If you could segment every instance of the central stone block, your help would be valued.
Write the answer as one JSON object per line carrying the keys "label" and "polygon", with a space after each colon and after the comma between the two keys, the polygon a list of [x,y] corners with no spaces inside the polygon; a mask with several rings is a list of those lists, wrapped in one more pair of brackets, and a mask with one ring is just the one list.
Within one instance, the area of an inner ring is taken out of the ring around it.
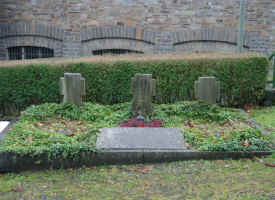
{"label": "central stone block", "polygon": [[133,149],[156,150],[186,150],[186,147],[184,145],[184,137],[181,132],[181,130],[177,128],[103,128],[100,135],[97,140],[96,147],[99,149],[118,149],[122,150],[129,149],[129,150]]}

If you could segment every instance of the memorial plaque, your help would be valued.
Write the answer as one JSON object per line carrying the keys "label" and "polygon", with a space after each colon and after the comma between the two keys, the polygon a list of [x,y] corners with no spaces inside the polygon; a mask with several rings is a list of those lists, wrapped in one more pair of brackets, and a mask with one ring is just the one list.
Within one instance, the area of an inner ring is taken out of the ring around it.
{"label": "memorial plaque", "polygon": [[180,129],[176,128],[103,128],[100,135],[97,140],[96,147],[99,149],[130,149],[128,150],[135,149],[153,149],[151,150],[157,149],[180,150],[185,150],[184,141],[184,137]]}

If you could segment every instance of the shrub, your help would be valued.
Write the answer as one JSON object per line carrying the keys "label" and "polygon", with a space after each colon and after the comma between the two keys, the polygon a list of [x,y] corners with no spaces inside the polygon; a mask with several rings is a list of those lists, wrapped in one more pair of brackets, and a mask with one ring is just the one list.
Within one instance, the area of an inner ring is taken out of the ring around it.
{"label": "shrub", "polygon": [[137,60],[112,62],[84,63],[74,63],[66,65],[56,65],[52,66],[43,64],[39,64],[23,66],[5,67],[0,67],[0,113],[7,114],[10,108],[17,110],[22,110],[32,104],[40,104],[48,102],[59,102],[59,78],[63,76],[64,72],[74,72],[81,73],[86,80],[86,94],[85,101],[103,104],[113,104],[127,102],[131,100],[130,87],[131,78],[137,73],[151,73],[157,82],[157,91],[153,101],[158,104],[171,103],[178,101],[194,99],[194,93],[193,86],[198,77],[207,75],[214,76],[221,82],[221,94],[224,104],[228,106],[242,106],[246,104],[257,104],[263,98],[265,85],[268,69],[268,61],[266,57],[255,54],[249,54],[238,57],[234,56],[207,58],[204,57],[200,58],[176,60],[175,59],[157,60]]}

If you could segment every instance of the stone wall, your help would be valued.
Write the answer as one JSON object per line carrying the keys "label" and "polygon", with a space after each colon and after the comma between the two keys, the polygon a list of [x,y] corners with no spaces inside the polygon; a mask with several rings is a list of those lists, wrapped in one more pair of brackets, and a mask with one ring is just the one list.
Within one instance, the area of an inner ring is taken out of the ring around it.
{"label": "stone wall", "polygon": [[[77,56],[90,55],[90,51],[101,46],[105,48],[133,47],[146,53],[163,53],[175,51],[186,51],[191,48],[194,51],[198,52],[207,50],[209,46],[212,52],[218,50],[233,51],[236,49],[236,38],[231,41],[223,41],[218,38],[212,38],[209,40],[202,35],[200,39],[196,32],[204,33],[206,29],[215,32],[231,30],[234,37],[236,36],[238,26],[239,14],[239,4],[240,0],[65,0],[22,0],[18,1],[12,0],[0,0],[0,59],[8,58],[5,48],[10,45],[10,40],[15,40],[23,44],[19,40],[32,42],[37,41],[34,45],[42,44],[51,48],[58,52],[55,56],[59,56],[72,57]],[[261,52],[269,55],[275,48],[275,0],[248,0],[246,21],[245,26],[247,42],[249,39],[249,46],[248,50]],[[32,32],[22,32],[25,34],[20,34],[22,29],[13,27],[24,26],[19,24],[32,24],[27,26],[42,28],[33,28]],[[183,33],[192,34],[195,40],[187,39],[179,42],[178,37],[186,37]],[[60,34],[58,38],[50,32],[54,30],[59,30]],[[12,27],[10,31],[5,31],[7,26]],[[15,28],[16,34],[13,32]]]}
{"label": "stone wall", "polygon": [[25,46],[31,46],[44,47],[49,48],[54,50],[54,56],[59,57],[63,56],[63,46],[64,30],[51,26],[40,25],[36,24],[24,23],[9,23],[0,25],[0,59],[8,59],[8,47]]}

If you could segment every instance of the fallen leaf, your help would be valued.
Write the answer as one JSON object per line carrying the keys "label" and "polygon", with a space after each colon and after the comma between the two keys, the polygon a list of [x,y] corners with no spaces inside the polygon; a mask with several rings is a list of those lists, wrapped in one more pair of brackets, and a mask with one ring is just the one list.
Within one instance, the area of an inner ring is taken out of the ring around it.
{"label": "fallen leaf", "polygon": [[275,163],[265,163],[264,162],[265,166],[271,167],[275,167]]}
{"label": "fallen leaf", "polygon": [[243,166],[244,169],[248,169],[249,167],[249,165],[247,165]]}
{"label": "fallen leaf", "polygon": [[66,136],[68,137],[72,137],[76,135],[73,133],[70,134]]}
{"label": "fallen leaf", "polygon": [[187,149],[191,149],[190,145],[188,143],[184,143],[184,144]]}
{"label": "fallen leaf", "polygon": [[146,166],[143,168],[135,168],[134,170],[137,172],[143,173],[147,173],[147,172],[152,170],[153,167],[151,166]]}
{"label": "fallen leaf", "polygon": [[230,125],[228,123],[224,123],[224,127],[225,125],[226,127]]}
{"label": "fallen leaf", "polygon": [[32,138],[30,137],[28,138],[26,138],[25,141],[27,143],[31,143],[32,142]]}
{"label": "fallen leaf", "polygon": [[145,166],[144,169],[148,171],[151,171],[153,168],[153,166]]}
{"label": "fallen leaf", "polygon": [[13,192],[23,192],[24,186],[23,188],[23,184],[19,183],[21,184],[18,184],[18,187],[15,187],[11,189]]}
{"label": "fallen leaf", "polygon": [[138,172],[143,173],[147,173],[147,171],[143,169],[136,168],[135,171]]}
{"label": "fallen leaf", "polygon": [[217,160],[218,165],[219,164],[223,164],[223,160]]}
{"label": "fallen leaf", "polygon": [[249,145],[249,143],[247,139],[245,140],[241,143],[241,144],[246,147],[250,146]]}
{"label": "fallen leaf", "polygon": [[194,123],[192,122],[188,122],[188,126],[190,127],[194,127]]}
{"label": "fallen leaf", "polygon": [[42,127],[43,125],[43,124],[39,122],[35,124],[37,125],[35,126]]}

